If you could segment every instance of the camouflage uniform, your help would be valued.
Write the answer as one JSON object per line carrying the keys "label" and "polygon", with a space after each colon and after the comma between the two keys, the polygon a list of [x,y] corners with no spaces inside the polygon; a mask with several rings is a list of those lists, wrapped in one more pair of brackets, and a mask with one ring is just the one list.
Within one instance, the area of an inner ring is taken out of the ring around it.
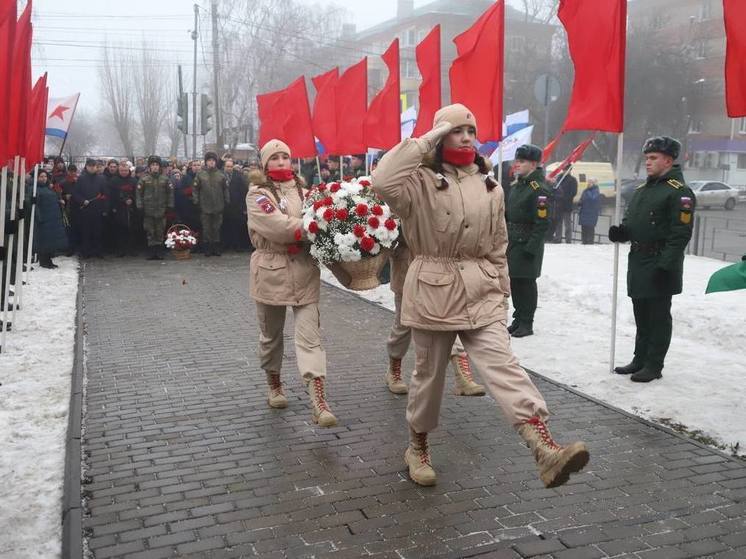
{"label": "camouflage uniform", "polygon": [[153,251],[163,246],[164,235],[166,223],[166,210],[174,208],[174,190],[167,177],[159,173],[149,173],[142,177],[138,183],[136,195],[136,206],[143,214],[148,247]]}

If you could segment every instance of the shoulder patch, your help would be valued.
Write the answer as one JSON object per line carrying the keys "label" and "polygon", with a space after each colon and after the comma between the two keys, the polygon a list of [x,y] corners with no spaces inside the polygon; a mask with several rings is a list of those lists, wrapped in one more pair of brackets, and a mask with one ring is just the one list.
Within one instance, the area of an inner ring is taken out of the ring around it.
{"label": "shoulder patch", "polygon": [[267,196],[263,195],[257,197],[256,201],[257,205],[261,208],[264,213],[269,214],[275,212],[275,207]]}
{"label": "shoulder patch", "polygon": [[530,185],[533,190],[539,190],[541,187],[540,183],[539,183],[536,181],[532,181],[531,180]]}
{"label": "shoulder patch", "polygon": [[547,196],[541,195],[537,197],[537,217],[541,219],[547,219],[548,213],[547,204],[548,200]]}
{"label": "shoulder patch", "polygon": [[680,189],[685,185],[679,181],[675,179],[670,179],[666,182],[675,189]]}

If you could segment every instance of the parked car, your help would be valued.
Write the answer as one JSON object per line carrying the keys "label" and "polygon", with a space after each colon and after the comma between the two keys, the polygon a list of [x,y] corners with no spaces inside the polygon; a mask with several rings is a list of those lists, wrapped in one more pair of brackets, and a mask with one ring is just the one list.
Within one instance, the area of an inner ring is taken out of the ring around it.
{"label": "parked car", "polygon": [[640,186],[646,182],[641,179],[622,179],[621,184],[621,197],[625,205],[628,205],[632,198],[636,189]]}
{"label": "parked car", "polygon": [[696,196],[698,208],[723,207],[727,210],[733,210],[738,202],[739,192],[736,188],[722,182],[712,181],[693,181],[687,184],[694,192]]}

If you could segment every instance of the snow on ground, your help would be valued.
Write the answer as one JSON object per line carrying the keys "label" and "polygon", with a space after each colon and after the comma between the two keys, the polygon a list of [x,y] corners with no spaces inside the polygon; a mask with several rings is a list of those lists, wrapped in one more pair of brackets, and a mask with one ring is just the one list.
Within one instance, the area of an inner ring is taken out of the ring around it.
{"label": "snow on ground", "polygon": [[0,477],[4,481],[0,487],[0,556],[16,559],[59,557],[61,550],[61,519],[66,430],[67,430],[74,348],[78,263],[76,258],[56,258],[59,269],[51,270],[34,267],[23,293],[23,310],[16,311],[16,320],[7,336],[6,347],[0,357]]}
{"label": "snow on ground", "polygon": [[[609,245],[563,245],[547,244],[542,276],[539,280],[539,302],[533,336],[513,341],[513,347],[522,364],[528,368],[614,406],[660,423],[678,423],[712,437],[728,447],[740,443],[740,453],[746,452],[746,407],[742,404],[746,389],[746,291],[739,291],[704,295],[709,275],[729,263],[703,257],[687,256],[685,264],[684,292],[672,299],[673,336],[662,379],[648,384],[632,383],[628,377],[609,373],[613,263],[613,247]],[[635,331],[631,300],[626,297],[626,267],[628,244],[620,249],[620,272],[616,365],[623,365],[632,360]],[[387,284],[359,295],[393,310],[393,295]],[[328,271],[324,270],[321,279],[339,285]]]}

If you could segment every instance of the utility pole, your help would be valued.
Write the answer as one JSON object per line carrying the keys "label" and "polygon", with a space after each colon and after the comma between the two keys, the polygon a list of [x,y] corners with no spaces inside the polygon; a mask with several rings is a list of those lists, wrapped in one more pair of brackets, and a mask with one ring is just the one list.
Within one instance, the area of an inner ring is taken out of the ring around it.
{"label": "utility pole", "polygon": [[193,158],[197,160],[197,132],[196,128],[197,118],[197,46],[198,32],[197,32],[199,13],[199,6],[195,2],[194,7],[194,28],[192,32],[192,38],[194,42],[193,73],[193,86],[192,90],[193,100],[193,116],[192,120],[193,124],[193,141],[192,145],[193,149]]}
{"label": "utility pole", "polygon": [[[182,66],[178,64],[178,88],[179,102],[186,98],[183,91],[182,76]],[[188,141],[187,137],[188,133],[188,119],[187,121],[187,125],[183,131],[184,137],[184,143],[185,159],[189,160],[188,151]],[[186,118],[188,114],[188,103],[183,109]]]}
{"label": "utility pole", "polygon": [[216,136],[217,151],[219,155],[223,153],[224,143],[222,136],[222,128],[219,99],[219,91],[218,87],[219,79],[219,66],[218,33],[217,0],[211,0],[212,32],[213,64],[214,91],[213,95]]}

